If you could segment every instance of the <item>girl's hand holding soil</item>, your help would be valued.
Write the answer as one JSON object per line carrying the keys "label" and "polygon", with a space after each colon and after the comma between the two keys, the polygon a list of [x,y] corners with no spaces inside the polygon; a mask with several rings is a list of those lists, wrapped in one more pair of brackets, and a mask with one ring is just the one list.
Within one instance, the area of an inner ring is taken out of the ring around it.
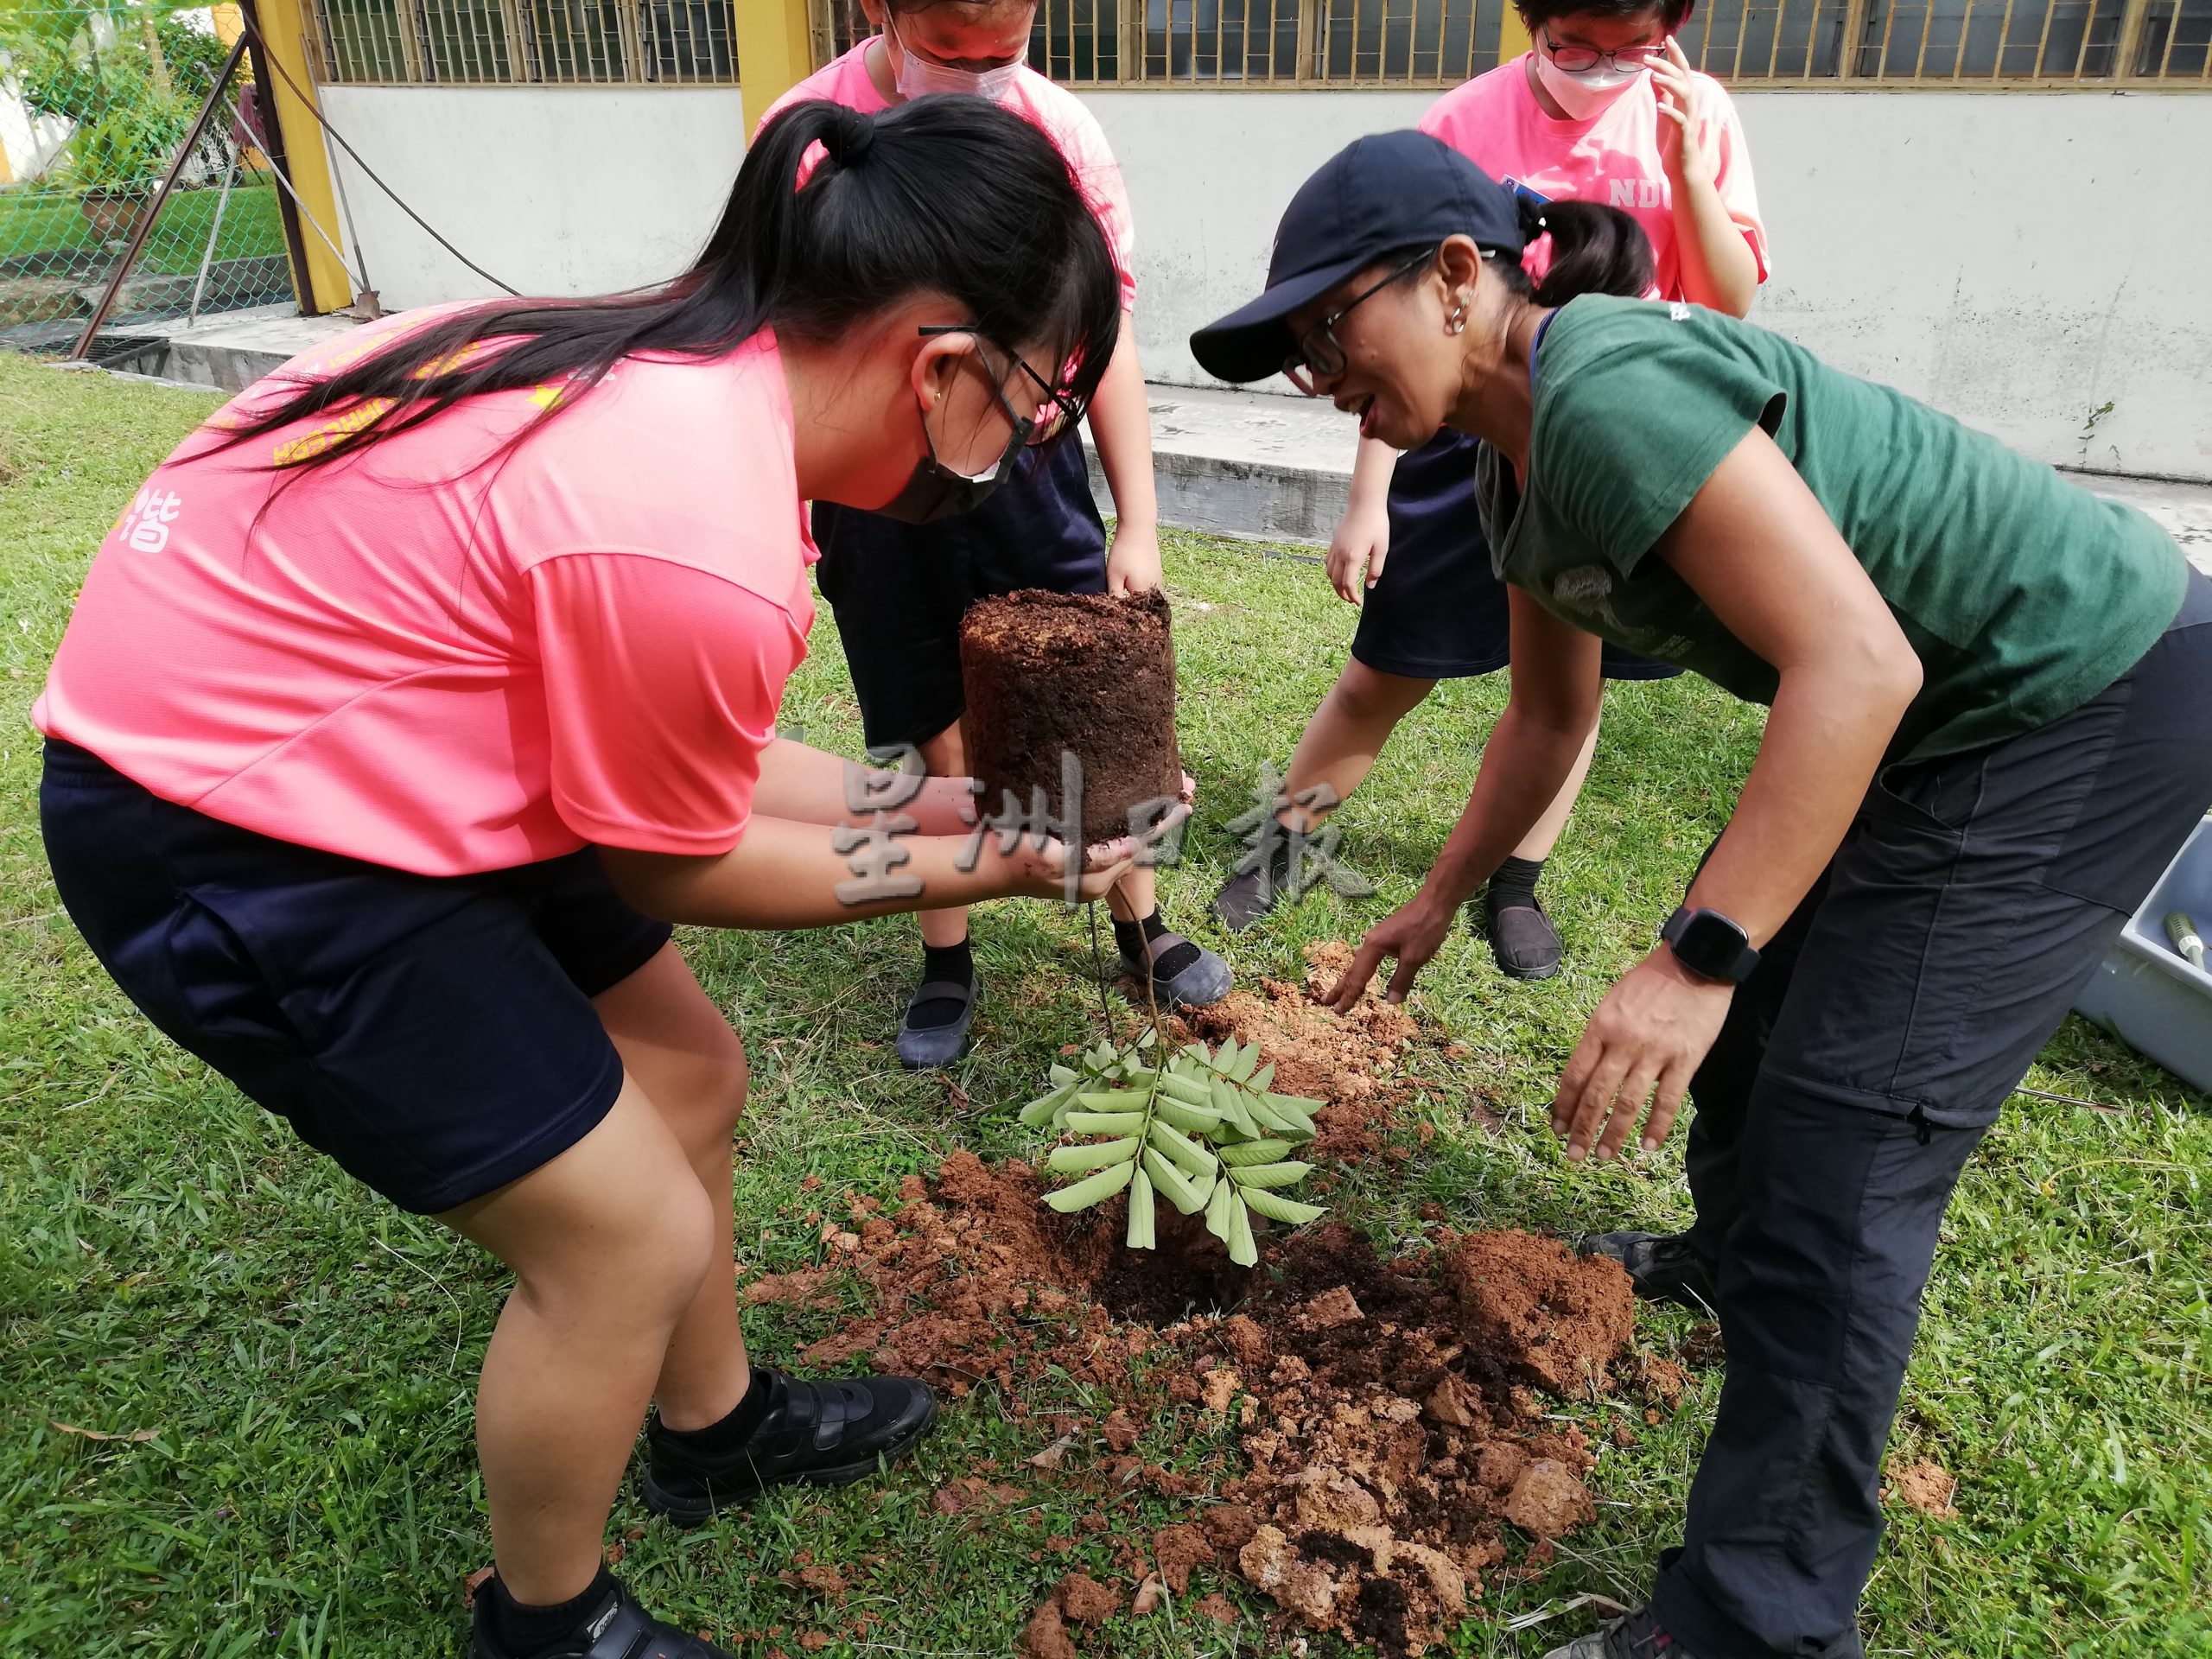
{"label": "girl's hand holding soil", "polygon": [[1661,118],[1657,130],[1661,160],[1669,181],[1678,188],[1713,185],[1716,170],[1702,138],[1702,110],[1688,61],[1677,41],[1670,35],[1665,42],[1664,57],[1652,59],[1649,68]]}
{"label": "girl's hand holding soil", "polygon": [[1618,982],[1593,1013],[1563,1073],[1552,1108],[1552,1128],[1567,1139],[1567,1157],[1579,1162],[1594,1147],[1600,1160],[1619,1154],[1648,1098],[1652,1106],[1641,1143],[1643,1151],[1655,1151],[1666,1139],[1693,1075],[1720,1033],[1734,988],[1701,978],[1683,969],[1663,944]]}

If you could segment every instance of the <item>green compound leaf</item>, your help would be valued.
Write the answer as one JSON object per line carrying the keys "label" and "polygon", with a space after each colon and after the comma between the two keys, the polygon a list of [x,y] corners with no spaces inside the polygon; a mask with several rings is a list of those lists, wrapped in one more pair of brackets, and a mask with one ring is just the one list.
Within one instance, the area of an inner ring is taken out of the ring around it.
{"label": "green compound leaf", "polygon": [[1057,1147],[1046,1159],[1048,1169],[1065,1173],[1078,1173],[1132,1160],[1138,1155],[1139,1138],[1133,1134],[1122,1138],[1103,1143]]}
{"label": "green compound leaf", "polygon": [[1066,1115],[1064,1126],[1075,1133],[1116,1135],[1140,1134],[1145,1127],[1145,1115],[1140,1111],[1105,1112],[1074,1111]]}
{"label": "green compound leaf", "polygon": [[1243,1195],[1245,1202],[1253,1211],[1268,1218],[1294,1226],[1304,1225],[1320,1217],[1325,1212],[1322,1207],[1289,1199],[1276,1192],[1262,1190],[1246,1190]]}
{"label": "green compound leaf", "polygon": [[1247,1142],[1228,1145],[1217,1148],[1217,1155],[1224,1164],[1235,1167],[1268,1165],[1281,1159],[1292,1149],[1292,1143],[1282,1139],[1265,1138]]}
{"label": "green compound leaf", "polygon": [[1249,1268],[1257,1264],[1258,1255],[1245,1200],[1240,1194],[1232,1202],[1230,1211],[1229,1253],[1232,1262]]}
{"label": "green compound leaf", "polygon": [[1071,1185],[1046,1194],[1043,1201],[1061,1213],[1072,1213],[1089,1208],[1121,1191],[1130,1183],[1136,1166],[1135,1160],[1122,1162]]}
{"label": "green compound leaf", "polygon": [[1232,1173],[1235,1180],[1242,1189],[1274,1189],[1292,1185],[1310,1172],[1312,1166],[1305,1162],[1287,1161],[1235,1169]]}
{"label": "green compound leaf", "polygon": [[1198,1189],[1184,1173],[1156,1151],[1147,1147],[1143,1154],[1143,1167],[1159,1192],[1165,1195],[1179,1213],[1187,1216],[1197,1212],[1205,1206],[1209,1194]]}
{"label": "green compound leaf", "polygon": [[1168,1124],[1155,1117],[1148,1132],[1152,1145],[1195,1179],[1211,1176],[1217,1167],[1217,1161],[1212,1151],[1194,1142]]}
{"label": "green compound leaf", "polygon": [[1138,1169],[1133,1178],[1129,1191],[1128,1212],[1126,1243],[1131,1249],[1151,1249],[1156,1247],[1156,1235],[1153,1185],[1145,1170]]}

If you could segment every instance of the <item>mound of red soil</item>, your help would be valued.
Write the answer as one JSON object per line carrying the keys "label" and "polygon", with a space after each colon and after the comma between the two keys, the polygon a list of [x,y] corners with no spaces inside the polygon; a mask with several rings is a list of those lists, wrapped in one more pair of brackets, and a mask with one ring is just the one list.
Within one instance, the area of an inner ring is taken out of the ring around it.
{"label": "mound of red soil", "polygon": [[[1143,1618],[1207,1569],[1236,1573],[1275,1600],[1286,1622],[1412,1655],[1440,1640],[1481,1594],[1483,1573],[1504,1558],[1507,1525],[1548,1541],[1594,1518],[1583,1478],[1596,1459],[1580,1430],[1548,1424],[1533,1388],[1584,1400],[1607,1389],[1633,1330],[1630,1281],[1611,1261],[1579,1261],[1560,1243],[1522,1234],[1440,1235],[1436,1248],[1385,1262],[1363,1236],[1335,1220],[1263,1242],[1259,1268],[1238,1270],[1202,1227],[1162,1211],[1158,1250],[1128,1251],[1117,1206],[1070,1218],[1042,1206],[1039,1175],[1021,1163],[993,1167],[959,1152],[931,1184],[909,1177],[895,1212],[865,1197],[823,1227],[831,1265],[753,1281],[746,1300],[823,1308],[849,1305],[849,1272],[865,1287],[868,1308],[804,1352],[812,1368],[859,1363],[925,1376],[957,1397],[984,1380],[1000,1385],[1001,1410],[1020,1417],[1033,1397],[1066,1397],[1062,1371],[1107,1403],[1094,1423],[1059,1415],[1025,1475],[1118,1509],[1136,1489],[1193,1500],[1191,1518],[1122,1548],[1121,1588],[1071,1575],[1036,1612],[1021,1643],[1038,1659],[1068,1659],[1081,1632],[1108,1619]],[[1268,982],[1188,1017],[1198,1035],[1259,1040],[1281,1091],[1322,1098],[1320,1158],[1372,1150],[1404,1091],[1395,1068],[1421,1034],[1404,1009],[1371,1000],[1339,1019],[1287,983]],[[1177,1475],[1135,1453],[1166,1454],[1175,1435],[1217,1430],[1224,1420],[1237,1428],[1247,1467]],[[939,1492],[945,1513],[985,1512],[1016,1489],[973,1478]],[[1671,1404],[1681,1376],[1668,1362],[1644,1357],[1633,1380],[1646,1395]],[[1309,951],[1324,985],[1342,973],[1341,946]],[[1108,1531],[1103,1512],[1086,1516],[1084,1530]]]}

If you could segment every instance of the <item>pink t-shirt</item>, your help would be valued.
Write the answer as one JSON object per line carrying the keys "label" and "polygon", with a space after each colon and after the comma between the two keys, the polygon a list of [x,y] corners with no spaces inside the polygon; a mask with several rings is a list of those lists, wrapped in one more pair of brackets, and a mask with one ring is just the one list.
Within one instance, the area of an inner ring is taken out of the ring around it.
{"label": "pink t-shirt", "polygon": [[394,868],[438,876],[511,867],[599,843],[690,855],[726,852],[741,836],[785,680],[804,657],[813,558],[794,477],[792,412],[776,345],[764,334],[721,360],[631,359],[502,460],[476,466],[561,395],[558,387],[479,397],[368,451],[306,474],[272,472],[270,461],[346,425],[344,415],[296,424],[213,454],[226,415],[266,406],[288,378],[331,372],[426,317],[417,311],[320,346],[244,394],[162,465],[109,533],[92,565],[33,718],[42,731],[87,748],[156,794],[244,829]]}
{"label": "pink t-shirt", "polygon": [[[1024,65],[1000,102],[1043,131],[1066,159],[1079,188],[1105,234],[1121,281],[1123,309],[1133,308],[1135,292],[1134,222],[1122,173],[1095,117],[1075,95]],[[865,57],[875,37],[868,37],[791,89],[769,107],[754,130],[795,102],[819,99],[836,102],[864,113],[879,113],[891,107],[868,73]]]}
{"label": "pink t-shirt", "polygon": [[[1443,94],[1425,114],[1420,130],[1447,143],[1495,177],[1509,177],[1548,197],[1601,202],[1629,212],[1644,229],[1655,254],[1656,297],[1683,298],[1671,194],[1657,143],[1660,113],[1651,78],[1645,74],[1597,115],[1582,121],[1556,119],[1542,110],[1529,84],[1529,55],[1524,54]],[[1699,93],[1703,135],[1715,162],[1715,182],[1720,199],[1755,254],[1761,283],[1770,275],[1766,236],[1758,212],[1750,157],[1738,114],[1724,86],[1710,77],[1692,72]],[[1545,250],[1529,261],[1531,275],[1541,277]]]}

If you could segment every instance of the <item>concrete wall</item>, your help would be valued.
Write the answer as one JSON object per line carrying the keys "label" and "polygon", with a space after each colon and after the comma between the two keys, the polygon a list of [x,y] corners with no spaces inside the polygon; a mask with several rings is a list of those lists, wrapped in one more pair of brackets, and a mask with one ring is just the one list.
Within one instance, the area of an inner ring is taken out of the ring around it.
{"label": "concrete wall", "polygon": [[[522,292],[569,295],[611,291],[667,278],[691,263],[721,211],[741,161],[747,130],[737,88],[323,86],[319,92],[326,117],[400,196],[472,261]],[[334,145],[329,152],[357,225],[370,276],[387,310],[495,292],[414,225]],[[355,248],[342,240],[349,264]]]}
{"label": "concrete wall", "polygon": [[[2212,199],[2202,166],[2212,151],[2212,94],[1864,92],[1747,92],[1741,97],[1777,269],[1754,315],[1846,367],[1923,397],[2045,461],[2091,469],[2212,480]],[[652,281],[682,268],[705,237],[734,175],[746,128],[735,89],[326,87],[328,117],[416,208],[480,264],[521,289],[579,294]],[[1107,92],[1085,95],[1122,159],[1135,202],[1141,246],[1140,339],[1150,378],[1201,384],[1185,341],[1190,329],[1255,292],[1280,210],[1306,174],[1354,135],[1414,124],[1431,99],[1423,92]],[[338,156],[373,276],[389,308],[486,291]]]}
{"label": "concrete wall", "polygon": [[[2212,196],[2202,168],[2212,151],[2212,94],[1746,92],[1740,97],[1777,268],[1754,316],[1847,368],[1920,396],[2047,461],[2094,470],[2212,480]],[[1382,92],[1192,94],[1117,92],[1088,95],[1128,175],[1141,241],[1140,338],[1148,378],[1203,385],[1185,340],[1190,329],[1256,292],[1280,210],[1306,174],[1352,136],[1417,122],[1426,95]]]}

